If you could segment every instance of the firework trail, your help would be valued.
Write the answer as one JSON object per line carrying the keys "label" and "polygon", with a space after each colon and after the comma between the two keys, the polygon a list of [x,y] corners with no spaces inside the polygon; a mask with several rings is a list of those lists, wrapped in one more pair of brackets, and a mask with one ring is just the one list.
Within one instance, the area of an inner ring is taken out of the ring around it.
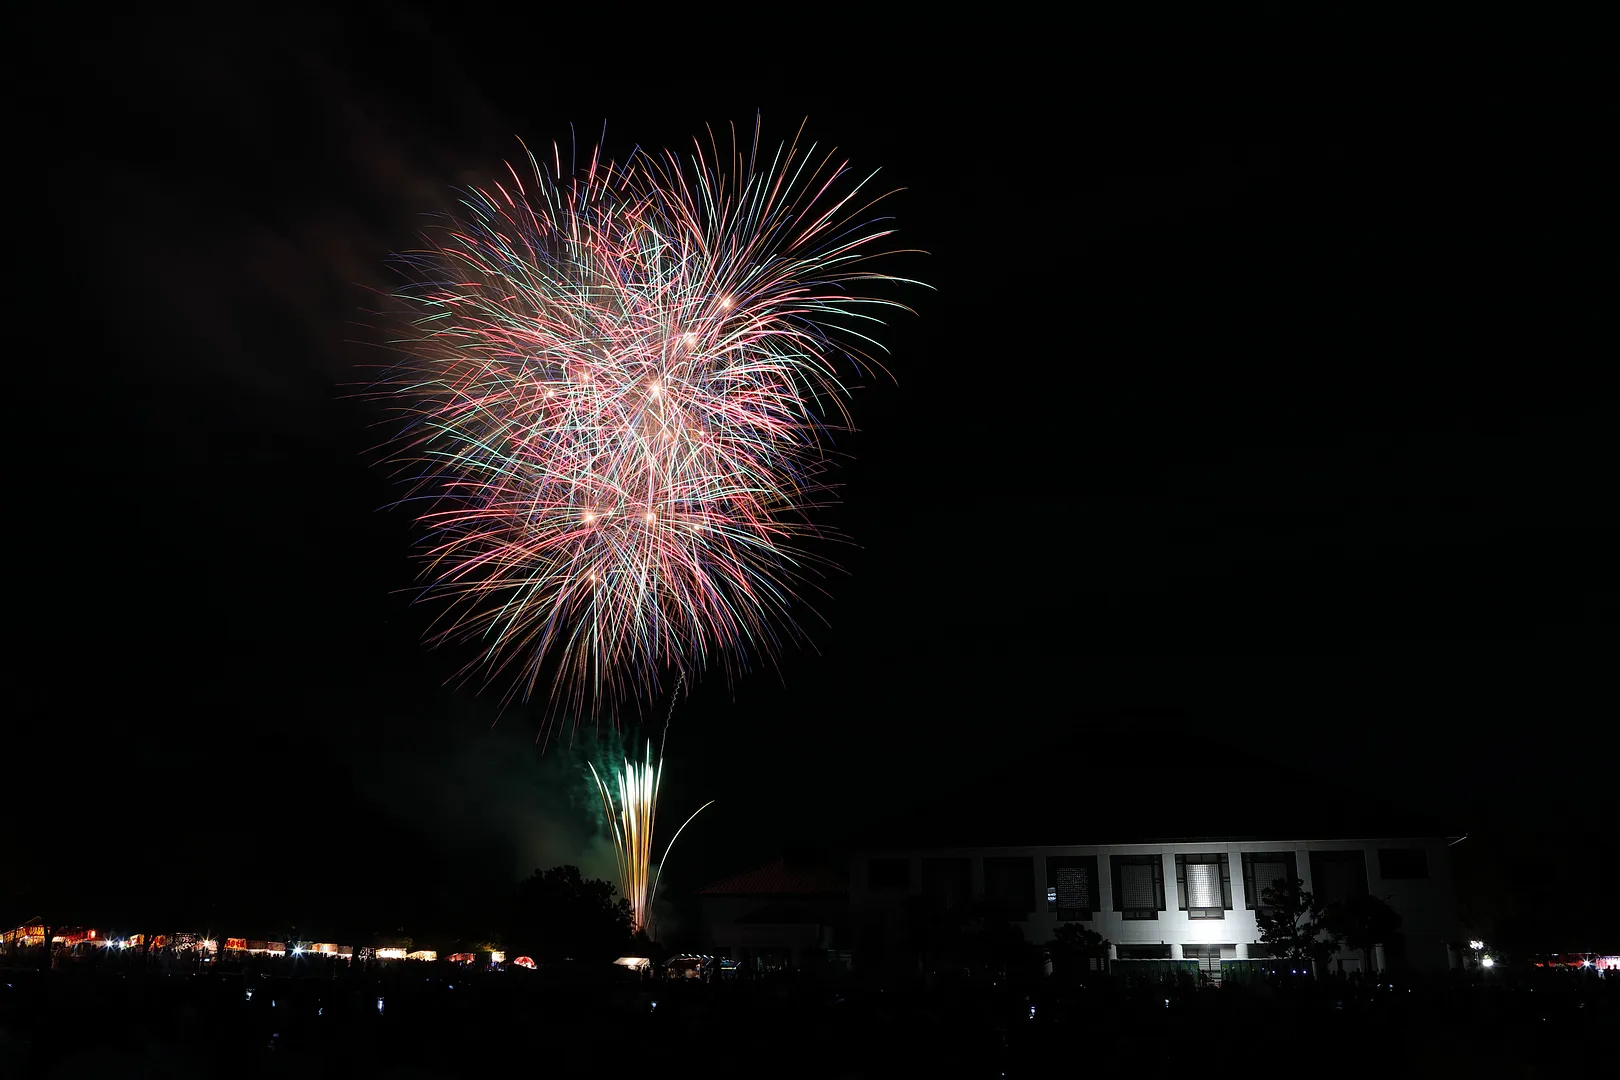
{"label": "firework trail", "polygon": [[389,446],[426,534],[423,594],[446,601],[429,639],[477,642],[463,678],[510,680],[505,699],[527,698],[549,677],[553,707],[583,713],[620,701],[651,701],[667,672],[694,673],[718,662],[729,672],[799,636],[790,610],[815,559],[804,550],[814,509],[827,502],[828,433],[848,426],[846,377],[875,365],[869,333],[897,303],[860,290],[906,281],[867,267],[892,233],[848,165],[794,143],[762,149],[757,119],[751,145],[696,144],[690,159],[638,150],[622,165],[592,155],[586,168],[565,176],[557,147],[548,163],[529,155],[532,174],[469,191],[429,248],[403,257],[411,283],[401,294],[412,329],[397,345],[403,359],[371,389],[404,420]]}
{"label": "firework trail", "polygon": [[602,799],[605,813],[613,833],[622,893],[629,902],[633,932],[641,932],[646,929],[662,868],[674,843],[686,826],[715,800],[704,803],[676,830],[657,865],[657,873],[652,872],[652,845],[663,762],[662,745],[656,767],[653,762],[649,739],[643,762],[638,765],[625,758],[614,788],[610,788],[591,763],[587,763]]}

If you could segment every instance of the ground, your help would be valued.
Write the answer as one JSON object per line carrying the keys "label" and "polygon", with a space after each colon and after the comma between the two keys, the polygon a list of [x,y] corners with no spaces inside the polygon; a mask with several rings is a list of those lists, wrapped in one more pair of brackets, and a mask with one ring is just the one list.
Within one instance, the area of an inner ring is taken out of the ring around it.
{"label": "ground", "polygon": [[461,968],[407,963],[364,975],[338,969],[295,977],[258,971],[206,974],[143,971],[7,968],[0,1004],[0,1075],[8,1077],[480,1077],[510,1068],[568,1077],[624,1068],[688,1076],[711,1072],[787,1077],[1052,1076],[1088,1071],[1103,1075],[1270,1075],[1296,1065],[1313,1075],[1542,1076],[1587,1063],[1616,1043],[1620,981],[1547,973],[1499,972],[1499,976],[1227,989],[1106,981],[1063,985],[1047,978],[1014,988],[999,980],[924,990],[852,975],[834,981],[799,979],[709,984],[652,982],[610,969],[599,978],[523,971],[474,974]]}

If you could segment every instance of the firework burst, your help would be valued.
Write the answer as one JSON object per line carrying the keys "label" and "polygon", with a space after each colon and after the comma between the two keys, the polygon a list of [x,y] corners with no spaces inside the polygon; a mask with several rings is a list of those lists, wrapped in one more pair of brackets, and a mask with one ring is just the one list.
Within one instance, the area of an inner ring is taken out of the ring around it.
{"label": "firework burst", "polygon": [[532,174],[471,191],[428,249],[406,256],[411,333],[398,344],[403,358],[373,390],[406,420],[390,446],[426,534],[424,593],[447,601],[430,638],[472,640],[478,649],[462,676],[509,681],[507,696],[528,698],[549,677],[552,703],[585,712],[607,703],[650,700],[666,677],[773,655],[798,633],[791,610],[815,560],[805,549],[815,509],[827,501],[828,433],[848,427],[848,376],[875,366],[869,332],[897,302],[861,292],[903,280],[867,267],[892,232],[846,164],[794,143],[762,152],[757,120],[751,145],[697,145],[691,159],[637,151],[622,165],[599,159],[565,177],[557,148],[548,163],[529,157]]}

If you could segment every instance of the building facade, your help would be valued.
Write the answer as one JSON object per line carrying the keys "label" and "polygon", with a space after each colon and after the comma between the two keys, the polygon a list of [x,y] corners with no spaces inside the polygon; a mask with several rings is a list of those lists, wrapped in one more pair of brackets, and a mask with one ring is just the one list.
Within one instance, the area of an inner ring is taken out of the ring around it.
{"label": "building facade", "polygon": [[[865,926],[898,920],[908,899],[920,896],[949,907],[984,902],[1004,912],[1031,945],[1048,943],[1063,922],[1078,922],[1110,941],[1110,960],[1198,960],[1201,969],[1219,973],[1219,961],[1264,958],[1256,915],[1272,882],[1298,880],[1322,902],[1333,903],[1366,893],[1381,898],[1401,917],[1400,932],[1374,950],[1373,967],[1442,970],[1460,963],[1456,947],[1459,931],[1446,837],[1295,840],[1207,839],[1082,846],[873,849],[857,853],[851,867],[851,911]],[[1344,948],[1328,962],[1330,971],[1361,971],[1367,963],[1362,953]]]}
{"label": "building facade", "polygon": [[838,954],[840,930],[847,915],[848,888],[841,876],[824,866],[796,865],[780,859],[700,889],[703,945],[715,955],[737,963],[745,971],[758,974],[799,969],[810,961]]}

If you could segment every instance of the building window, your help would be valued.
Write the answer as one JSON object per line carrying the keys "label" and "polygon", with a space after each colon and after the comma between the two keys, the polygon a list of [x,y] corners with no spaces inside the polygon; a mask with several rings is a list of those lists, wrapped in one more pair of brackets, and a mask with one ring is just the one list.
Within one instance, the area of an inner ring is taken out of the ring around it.
{"label": "building window", "polygon": [[1171,945],[1118,945],[1116,949],[1117,958],[1121,960],[1171,960]]}
{"label": "building window", "polygon": [[985,901],[988,905],[1008,915],[1021,916],[1032,913],[1035,909],[1034,865],[1032,857],[991,857],[984,858]]}
{"label": "building window", "polygon": [[1263,902],[1264,890],[1276,888],[1291,890],[1298,875],[1295,852],[1244,852],[1241,857],[1246,905],[1247,910],[1270,910]]}
{"label": "building window", "polygon": [[1425,879],[1429,876],[1426,850],[1422,848],[1378,849],[1380,876],[1385,879]]}
{"label": "building window", "polygon": [[1187,911],[1189,919],[1224,919],[1224,911],[1232,908],[1231,887],[1228,856],[1223,853],[1176,855],[1178,903],[1180,910]]}
{"label": "building window", "polygon": [[873,858],[868,861],[868,884],[871,889],[904,889],[910,887],[910,860],[905,858]]}
{"label": "building window", "polygon": [[1049,856],[1046,860],[1047,911],[1056,913],[1060,921],[1089,920],[1100,909],[1096,856]]}
{"label": "building window", "polygon": [[1127,920],[1157,920],[1159,911],[1165,910],[1162,857],[1156,854],[1148,855],[1109,856],[1114,897],[1114,910]]}
{"label": "building window", "polygon": [[1312,890],[1316,898],[1324,904],[1341,903],[1368,893],[1365,851],[1360,850],[1312,851],[1309,856],[1312,878]]}
{"label": "building window", "polygon": [[1183,959],[1197,963],[1200,976],[1208,979],[1219,986],[1221,979],[1221,960],[1235,958],[1236,950],[1234,945],[1184,945],[1183,950]]}
{"label": "building window", "polygon": [[969,858],[924,858],[922,862],[922,891],[926,897],[948,908],[971,904],[971,864]]}

